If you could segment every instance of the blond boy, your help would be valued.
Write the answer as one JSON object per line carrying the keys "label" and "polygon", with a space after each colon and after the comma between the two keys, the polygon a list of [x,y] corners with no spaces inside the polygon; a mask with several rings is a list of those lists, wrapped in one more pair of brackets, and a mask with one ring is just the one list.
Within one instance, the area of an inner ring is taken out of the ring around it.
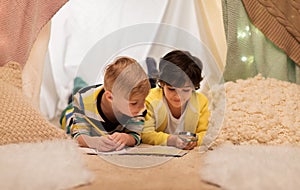
{"label": "blond boy", "polygon": [[73,101],[65,110],[62,114],[61,120],[62,128],[66,130],[72,137],[76,139],[80,146],[85,147],[93,148],[99,151],[107,151],[120,150],[126,146],[132,146],[140,144],[141,140],[140,136],[143,126],[146,112],[144,104],[150,89],[150,84],[146,74],[143,69],[136,60],[128,57],[119,57],[112,63],[107,66],[104,75],[104,85],[94,85],[81,88],[73,97]]}

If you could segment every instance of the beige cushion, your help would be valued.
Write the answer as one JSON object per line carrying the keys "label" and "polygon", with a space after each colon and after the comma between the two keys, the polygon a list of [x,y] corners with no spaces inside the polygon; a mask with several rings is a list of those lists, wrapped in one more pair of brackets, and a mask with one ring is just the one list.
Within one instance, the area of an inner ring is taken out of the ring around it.
{"label": "beige cushion", "polygon": [[225,82],[226,94],[226,108],[224,120],[221,132],[216,141],[217,144],[228,142],[235,144],[266,144],[270,145],[289,144],[300,145],[300,119],[299,115],[300,111],[300,85],[272,78],[265,78],[260,74],[254,77],[243,80],[238,80],[235,82]]}
{"label": "beige cushion", "polygon": [[22,87],[21,70],[18,63],[9,62],[9,63],[2,67],[0,67],[0,103],[1,107],[0,118],[0,145],[13,143],[32,142],[38,142],[46,140],[59,139],[66,139],[67,136],[64,131],[52,125],[34,108],[32,106],[27,97],[22,94],[21,85]]}

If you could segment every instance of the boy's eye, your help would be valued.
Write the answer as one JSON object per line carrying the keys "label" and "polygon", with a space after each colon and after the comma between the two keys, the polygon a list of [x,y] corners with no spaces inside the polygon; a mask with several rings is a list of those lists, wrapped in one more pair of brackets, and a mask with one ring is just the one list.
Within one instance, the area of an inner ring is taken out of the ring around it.
{"label": "boy's eye", "polygon": [[190,89],[183,89],[183,92],[186,93],[190,92]]}
{"label": "boy's eye", "polygon": [[132,102],[129,104],[134,105],[138,104],[136,103],[138,102]]}
{"label": "boy's eye", "polygon": [[174,91],[176,89],[171,87],[170,87],[166,88],[171,91]]}

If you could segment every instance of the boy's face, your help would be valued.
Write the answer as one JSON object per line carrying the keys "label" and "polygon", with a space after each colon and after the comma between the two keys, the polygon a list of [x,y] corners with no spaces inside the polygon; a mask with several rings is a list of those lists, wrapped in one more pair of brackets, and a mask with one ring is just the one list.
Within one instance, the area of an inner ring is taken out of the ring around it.
{"label": "boy's face", "polygon": [[187,103],[186,102],[190,99],[193,89],[191,86],[187,85],[181,88],[178,88],[171,86],[165,84],[163,87],[164,94],[167,101],[170,106],[170,107],[179,108],[180,108]]}
{"label": "boy's face", "polygon": [[113,109],[121,113],[122,114],[129,116],[135,116],[139,115],[140,111],[144,109],[145,109],[145,100],[146,96],[144,95],[134,95],[136,96],[132,96],[128,101],[126,98],[122,97],[117,97],[113,98],[112,105],[113,105]]}

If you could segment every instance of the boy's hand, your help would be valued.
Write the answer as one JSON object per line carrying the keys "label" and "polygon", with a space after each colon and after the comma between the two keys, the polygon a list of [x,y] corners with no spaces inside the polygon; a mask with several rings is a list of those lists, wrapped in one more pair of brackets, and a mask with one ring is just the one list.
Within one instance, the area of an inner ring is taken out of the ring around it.
{"label": "boy's hand", "polygon": [[105,136],[98,137],[94,137],[86,136],[85,135],[84,140],[88,147],[96,149],[98,151],[104,151],[102,152],[112,151],[118,148],[119,145],[109,138]]}
{"label": "boy's hand", "polygon": [[182,140],[176,135],[170,135],[167,141],[167,145],[169,146],[173,146],[181,149],[190,150],[197,146],[197,142],[186,142]]}
{"label": "boy's hand", "polygon": [[124,148],[124,146],[133,146],[135,144],[135,140],[133,136],[126,133],[122,133],[117,132],[113,133],[114,134],[108,136],[109,140],[110,139],[117,144],[118,144],[118,148],[117,146],[116,150],[120,150]]}
{"label": "boy's hand", "polygon": [[187,150],[191,150],[197,146],[197,142],[188,142],[188,144],[182,149]]}
{"label": "boy's hand", "polygon": [[171,135],[168,137],[167,144],[168,146],[172,146],[182,149],[187,146],[187,143],[183,141],[176,135]]}

